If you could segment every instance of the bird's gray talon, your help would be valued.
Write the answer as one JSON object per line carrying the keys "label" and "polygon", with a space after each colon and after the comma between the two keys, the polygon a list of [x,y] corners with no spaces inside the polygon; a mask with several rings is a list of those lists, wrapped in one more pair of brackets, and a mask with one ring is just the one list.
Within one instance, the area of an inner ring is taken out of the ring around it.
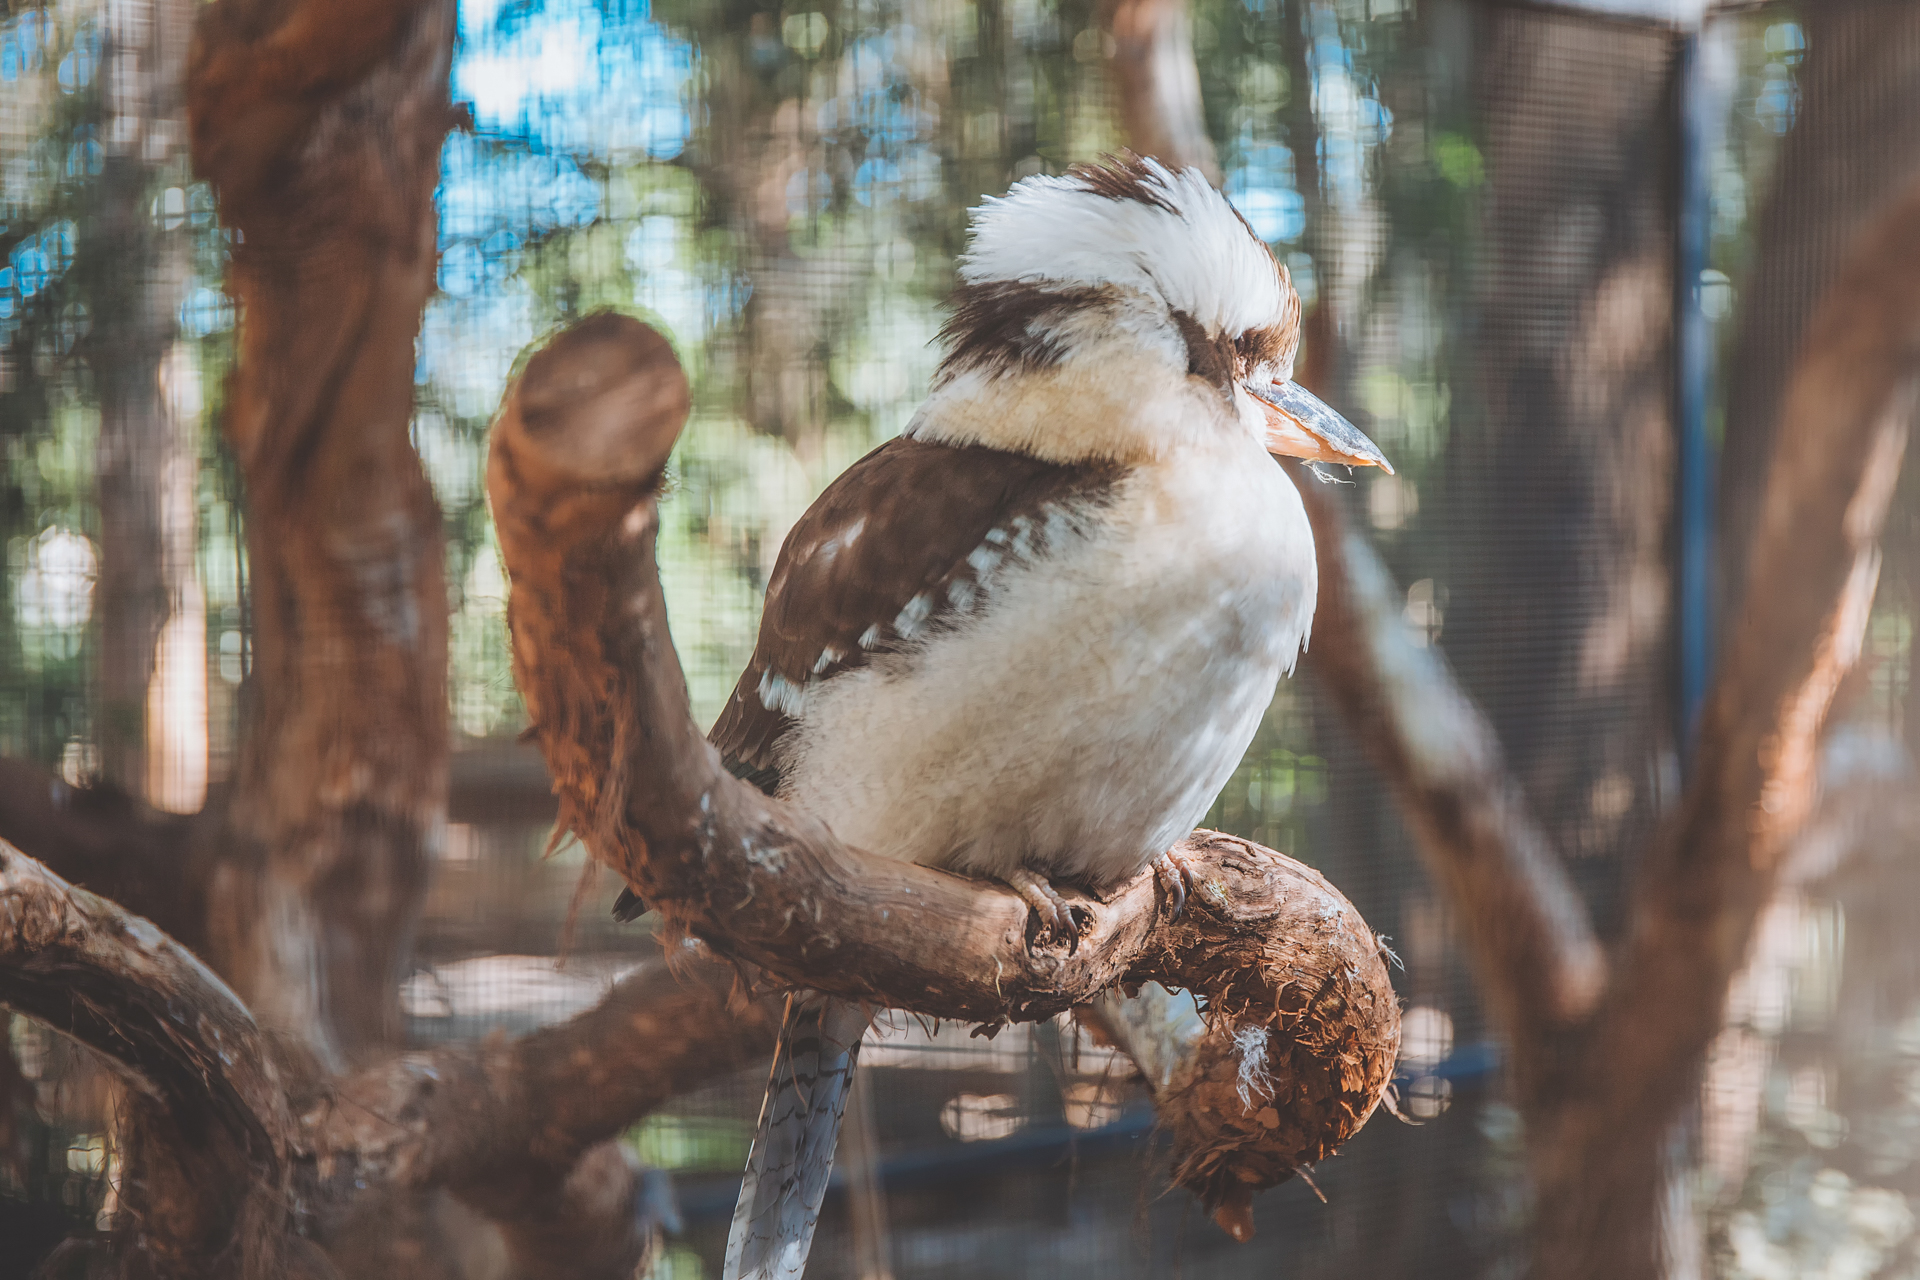
{"label": "bird's gray talon", "polygon": [[1153,860],[1152,866],[1172,903],[1168,921],[1177,921],[1184,910],[1190,889],[1194,883],[1194,873],[1186,860],[1172,851],[1168,852]]}
{"label": "bird's gray talon", "polygon": [[1033,910],[1040,924],[1040,935],[1053,944],[1065,943],[1070,956],[1076,953],[1081,929],[1073,907],[1042,877],[1027,868],[1018,868],[1006,881]]}

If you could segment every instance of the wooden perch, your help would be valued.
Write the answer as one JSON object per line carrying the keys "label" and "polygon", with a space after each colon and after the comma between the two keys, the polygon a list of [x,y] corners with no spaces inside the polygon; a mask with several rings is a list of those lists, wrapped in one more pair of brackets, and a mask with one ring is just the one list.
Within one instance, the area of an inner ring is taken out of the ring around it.
{"label": "wooden perch", "polygon": [[669,634],[654,556],[660,478],[687,414],[686,380],[665,339],[634,320],[603,312],[550,339],[507,393],[493,435],[488,485],[512,586],[509,608],[517,677],[561,798],[563,821],[673,924],[788,983],[933,1016],[995,1025],[1056,1015],[1112,987],[1152,981],[1197,992],[1208,1010],[1210,1055],[1184,1100],[1165,1111],[1180,1148],[1179,1179],[1234,1220],[1252,1193],[1331,1153],[1367,1119],[1389,1079],[1398,1042],[1398,1010],[1377,940],[1350,904],[1314,871],[1267,848],[1200,831],[1182,846],[1200,885],[1179,921],[1168,921],[1150,873],[1087,908],[1093,920],[1075,954],[1032,944],[1028,907],[1006,889],[843,846],[819,822],[731,777],[690,718],[686,686]]}
{"label": "wooden perch", "polygon": [[777,1008],[736,999],[733,968],[697,953],[644,965],[593,1008],[565,1022],[523,1036],[398,1055],[329,1084],[311,1085],[299,1050],[264,1034],[243,1004],[199,960],[143,919],[62,880],[41,864],[0,843],[0,1003],[40,1020],[99,1052],[128,1083],[135,1116],[124,1138],[170,1175],[123,1188],[122,1250],[138,1251],[160,1276],[230,1275],[261,1280],[334,1274],[313,1244],[330,1249],[361,1207],[400,1193],[446,1188],[499,1224],[521,1275],[592,1277],[632,1272],[648,1221],[635,1212],[643,1191],[630,1163],[606,1142],[662,1103],[771,1053]]}

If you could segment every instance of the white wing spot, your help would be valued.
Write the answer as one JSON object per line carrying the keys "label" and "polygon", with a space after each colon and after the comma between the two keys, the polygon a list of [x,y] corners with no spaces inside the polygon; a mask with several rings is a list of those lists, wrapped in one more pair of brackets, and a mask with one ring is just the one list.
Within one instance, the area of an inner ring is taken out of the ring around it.
{"label": "white wing spot", "polygon": [[879,643],[882,635],[881,623],[873,623],[860,634],[857,643],[863,649],[871,649]]}
{"label": "white wing spot", "polygon": [[769,671],[763,673],[758,686],[758,693],[765,709],[793,716],[799,715],[805,704],[805,690],[803,686],[796,685],[775,672]]}
{"label": "white wing spot", "polygon": [[829,645],[820,654],[813,665],[812,670],[815,675],[823,674],[843,657],[840,652]]}
{"label": "white wing spot", "polygon": [[839,552],[848,548],[862,535],[866,522],[866,516],[861,516],[850,525],[820,543],[812,554],[823,563],[829,563],[837,556]]}
{"label": "white wing spot", "polygon": [[1032,520],[1024,515],[1015,518],[1013,523],[1014,533],[1012,541],[1012,550],[1016,557],[1022,560],[1030,559],[1033,555]]}
{"label": "white wing spot", "polygon": [[968,555],[968,564],[974,568],[984,582],[998,566],[1002,558],[1002,553],[990,545],[983,544]]}
{"label": "white wing spot", "polygon": [[925,591],[915,595],[900,612],[893,624],[893,629],[904,638],[911,639],[930,616],[933,608],[933,598]]}

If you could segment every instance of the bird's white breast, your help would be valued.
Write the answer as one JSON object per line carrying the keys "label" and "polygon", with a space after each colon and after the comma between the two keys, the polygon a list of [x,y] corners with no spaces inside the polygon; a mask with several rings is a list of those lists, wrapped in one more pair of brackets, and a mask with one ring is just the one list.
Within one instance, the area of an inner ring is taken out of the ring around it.
{"label": "bird's white breast", "polygon": [[1055,878],[1103,887],[1128,877],[1199,822],[1248,746],[1282,672],[1291,668],[1310,623],[1317,584],[1311,532],[1292,482],[1255,443],[1200,450],[1130,472],[1086,532],[996,577],[989,604],[960,628],[936,634],[922,647],[810,689],[789,751],[782,792],[822,817],[843,839],[869,850],[970,873],[1004,877],[1022,863]]}

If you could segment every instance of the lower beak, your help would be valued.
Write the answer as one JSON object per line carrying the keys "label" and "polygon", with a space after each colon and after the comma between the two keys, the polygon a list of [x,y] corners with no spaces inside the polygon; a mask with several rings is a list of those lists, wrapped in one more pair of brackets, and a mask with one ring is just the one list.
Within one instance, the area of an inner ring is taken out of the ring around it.
{"label": "lower beak", "polygon": [[1377,446],[1354,426],[1325,403],[1291,381],[1254,396],[1266,414],[1266,450],[1275,455],[1356,466],[1378,466],[1391,475],[1394,470]]}

